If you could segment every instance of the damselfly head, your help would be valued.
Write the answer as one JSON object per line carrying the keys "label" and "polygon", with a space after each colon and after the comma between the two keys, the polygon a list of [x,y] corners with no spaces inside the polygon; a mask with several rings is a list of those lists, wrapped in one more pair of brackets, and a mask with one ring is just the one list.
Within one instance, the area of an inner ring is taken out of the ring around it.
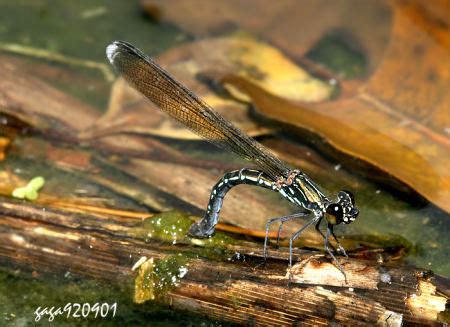
{"label": "damselfly head", "polygon": [[348,191],[343,190],[338,193],[338,198],[337,202],[333,203],[329,203],[326,207],[326,217],[327,221],[333,225],[343,223],[348,224],[354,221],[359,214],[359,210],[355,206],[354,198],[352,193]]}

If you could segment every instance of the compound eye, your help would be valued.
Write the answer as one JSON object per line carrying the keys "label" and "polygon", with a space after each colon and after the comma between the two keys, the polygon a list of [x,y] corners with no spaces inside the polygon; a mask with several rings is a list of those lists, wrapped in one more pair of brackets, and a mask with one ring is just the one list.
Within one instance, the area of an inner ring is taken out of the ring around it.
{"label": "compound eye", "polygon": [[335,217],[338,223],[342,221],[343,217],[343,210],[341,206],[341,205],[333,203],[328,206],[326,210],[326,213]]}

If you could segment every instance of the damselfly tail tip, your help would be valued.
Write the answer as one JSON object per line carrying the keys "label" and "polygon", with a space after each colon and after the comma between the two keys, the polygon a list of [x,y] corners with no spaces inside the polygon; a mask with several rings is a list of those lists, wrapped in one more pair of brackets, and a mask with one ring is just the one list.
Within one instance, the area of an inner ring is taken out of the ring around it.
{"label": "damselfly tail tip", "polygon": [[106,49],[106,53],[107,57],[111,64],[115,63],[114,62],[114,58],[117,53],[118,47],[118,41],[114,41],[114,42],[107,46]]}
{"label": "damselfly tail tip", "polygon": [[207,226],[206,225],[202,219],[202,221],[192,224],[189,230],[188,234],[193,237],[198,238],[206,238],[211,237],[214,233],[215,229]]}

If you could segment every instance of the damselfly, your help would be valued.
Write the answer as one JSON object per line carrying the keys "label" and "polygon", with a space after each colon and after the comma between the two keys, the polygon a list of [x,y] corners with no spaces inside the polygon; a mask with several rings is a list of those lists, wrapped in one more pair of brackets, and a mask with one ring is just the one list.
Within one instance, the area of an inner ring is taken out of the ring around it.
{"label": "damselfly", "polygon": [[[258,186],[275,191],[288,200],[302,208],[301,212],[287,216],[270,219],[266,225],[266,238],[264,244],[264,259],[267,255],[268,232],[271,224],[280,222],[279,234],[284,223],[290,220],[307,215],[311,216],[311,220],[289,238],[290,249],[289,266],[292,267],[292,257],[293,243],[306,228],[314,224],[316,229],[324,239],[324,247],[344,275],[343,269],[331,251],[329,239],[331,235],[337,243],[339,251],[346,255],[345,251],[337,239],[333,231],[334,226],[341,223],[348,224],[355,220],[359,212],[355,205],[352,193],[348,191],[340,191],[335,202],[325,196],[307,175],[299,170],[290,168],[283,162],[270,153],[264,146],[245,134],[231,123],[226,120],[190,91],[173,78],[150,58],[138,49],[128,43],[120,41],[115,41],[107,47],[106,52],[108,59],[115,68],[127,81],[170,116],[185,125],[193,131],[219,147],[229,150],[251,161],[258,166],[259,170],[246,168],[226,173],[217,183],[212,190],[205,215],[202,220],[192,225],[189,231],[191,236],[199,238],[210,237],[214,232],[225,195],[233,187],[240,184],[246,184]],[[319,228],[324,217],[326,221],[326,234],[323,234]]]}

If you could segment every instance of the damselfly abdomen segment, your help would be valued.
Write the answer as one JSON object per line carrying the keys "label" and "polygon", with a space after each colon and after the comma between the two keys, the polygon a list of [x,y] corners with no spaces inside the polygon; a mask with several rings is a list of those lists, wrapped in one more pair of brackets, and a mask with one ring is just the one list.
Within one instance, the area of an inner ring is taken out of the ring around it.
{"label": "damselfly abdomen segment", "polygon": [[199,222],[192,225],[189,231],[190,235],[200,238],[210,237],[214,233],[216,225],[219,219],[219,215],[225,195],[232,187],[242,184],[255,185],[269,189],[276,189],[275,183],[264,172],[252,169],[246,169],[237,170],[226,173],[216,184],[212,189],[208,206],[204,218]]}
{"label": "damselfly abdomen segment", "polygon": [[[150,58],[129,43],[119,41],[115,41],[107,47],[106,53],[109,60],[119,73],[133,86],[172,117],[182,123],[196,133],[220,147],[229,150],[250,161],[257,165],[260,170],[245,169],[229,172],[213,187],[205,216],[201,221],[192,225],[189,232],[192,236],[202,238],[211,236],[214,232],[225,195],[233,187],[240,184],[246,184],[258,186],[278,192],[284,197],[301,208],[301,212],[289,216],[270,219],[266,226],[266,234],[271,224],[275,222],[280,222],[280,230],[283,223],[301,216],[311,215],[311,220],[290,238],[290,254],[289,263],[291,267],[293,241],[298,238],[305,228],[314,224],[323,237],[325,250],[329,253],[341,271],[345,274],[342,268],[330,250],[329,237],[333,236],[337,242],[333,232],[333,226],[342,223],[347,224],[355,220],[359,212],[354,203],[353,195],[348,191],[340,191],[336,201],[332,201],[323,194],[307,175],[298,170],[291,169],[283,162],[274,156],[270,151],[226,120],[190,91],[174,79]],[[324,217],[327,222],[327,231],[325,235],[318,228]],[[266,254],[267,236],[263,252]],[[345,254],[345,252],[338,242],[339,249]]]}

